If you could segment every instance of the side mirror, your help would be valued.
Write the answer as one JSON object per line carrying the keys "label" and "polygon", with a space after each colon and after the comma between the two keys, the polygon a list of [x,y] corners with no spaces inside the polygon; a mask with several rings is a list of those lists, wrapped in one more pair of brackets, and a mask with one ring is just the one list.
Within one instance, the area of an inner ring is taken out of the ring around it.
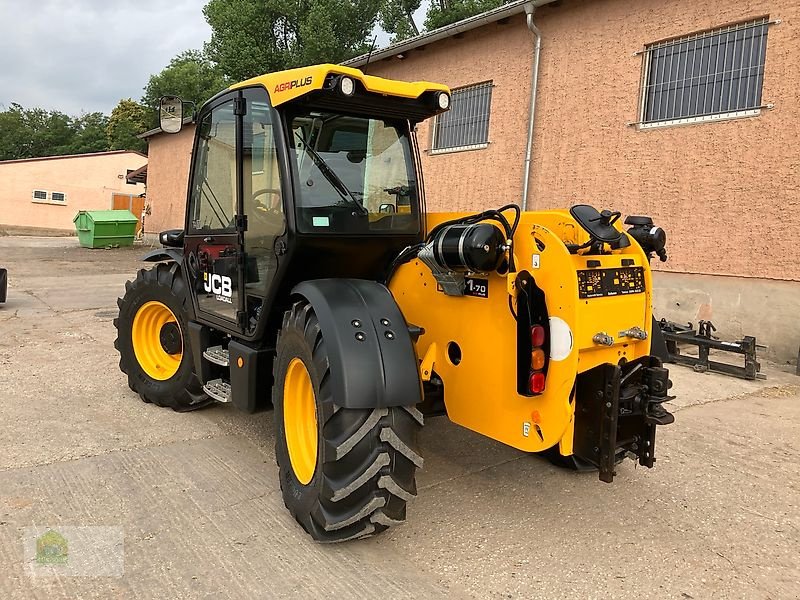
{"label": "side mirror", "polygon": [[385,203],[387,204],[381,204],[379,208],[379,213],[391,214],[396,213],[397,210],[395,205],[393,204]]}
{"label": "side mirror", "polygon": [[183,122],[183,103],[180,97],[174,96],[164,96],[160,98],[159,107],[159,122],[161,130],[166,133],[177,133],[181,130]]}

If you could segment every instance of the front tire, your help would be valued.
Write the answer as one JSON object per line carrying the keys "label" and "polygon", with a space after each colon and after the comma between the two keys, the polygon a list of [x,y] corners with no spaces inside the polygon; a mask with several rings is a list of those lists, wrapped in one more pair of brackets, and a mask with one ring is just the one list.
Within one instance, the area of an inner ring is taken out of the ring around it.
{"label": "front tire", "polygon": [[151,269],[139,271],[134,281],[127,281],[125,295],[118,300],[119,316],[113,322],[119,334],[114,344],[120,355],[120,369],[127,375],[130,389],[139,394],[143,401],[182,412],[199,409],[213,402],[203,391],[201,382],[194,372],[194,365],[187,333],[187,324],[191,310],[190,299],[178,263],[159,263]]}
{"label": "front tire", "polygon": [[416,496],[415,472],[424,463],[417,449],[417,433],[423,422],[422,414],[415,407],[393,407],[366,409],[344,409],[332,395],[327,349],[314,309],[306,302],[297,302],[285,315],[277,346],[273,394],[276,428],[276,454],[284,503],[298,522],[316,541],[337,542],[365,537],[382,531],[405,520],[407,502]]}

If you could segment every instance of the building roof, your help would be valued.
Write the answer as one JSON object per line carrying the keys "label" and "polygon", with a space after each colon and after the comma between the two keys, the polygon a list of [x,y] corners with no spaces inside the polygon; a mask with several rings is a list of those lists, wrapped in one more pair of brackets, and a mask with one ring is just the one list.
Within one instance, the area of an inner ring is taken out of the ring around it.
{"label": "building roof", "polygon": [[445,26],[393,44],[369,54],[364,54],[345,61],[341,64],[349,66],[358,67],[364,66],[367,62],[377,61],[399,55],[409,51],[458,34],[523,13],[535,6],[548,4],[554,0],[516,0],[499,7]]}
{"label": "building roof", "polygon": [[148,165],[147,163],[141,167],[137,169],[132,171],[126,175],[126,182],[132,184],[140,183],[145,185],[147,182],[147,169]]}
{"label": "building roof", "polygon": [[122,154],[134,154],[146,158],[146,155],[137,151],[127,150],[115,150],[111,151],[66,155],[61,155],[10,160],[0,161],[0,165],[6,164],[27,162],[51,160],[65,159],[84,158],[109,155]]}

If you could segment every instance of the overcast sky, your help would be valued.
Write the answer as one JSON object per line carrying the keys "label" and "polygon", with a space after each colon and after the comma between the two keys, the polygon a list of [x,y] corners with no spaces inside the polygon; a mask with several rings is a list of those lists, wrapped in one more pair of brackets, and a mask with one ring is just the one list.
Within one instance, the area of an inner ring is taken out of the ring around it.
{"label": "overcast sky", "polygon": [[[0,111],[14,101],[27,108],[38,107],[57,110],[73,115],[97,110],[108,114],[121,98],[139,100],[150,75],[159,72],[179,52],[189,49],[200,49],[210,37],[210,30],[202,14],[203,0],[0,0]],[[388,36],[379,35],[379,47],[388,43]]]}

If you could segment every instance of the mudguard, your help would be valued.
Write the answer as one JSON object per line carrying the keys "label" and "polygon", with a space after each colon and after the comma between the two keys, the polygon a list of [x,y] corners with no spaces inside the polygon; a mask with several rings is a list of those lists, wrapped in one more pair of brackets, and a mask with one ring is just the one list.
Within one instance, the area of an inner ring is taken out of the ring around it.
{"label": "mudguard", "polygon": [[320,279],[300,283],[293,289],[293,295],[305,298],[312,306],[318,319],[329,358],[331,382],[336,403],[342,407],[357,409],[415,405],[422,400],[422,386],[419,373],[418,361],[406,321],[388,289],[377,282],[353,279]]}
{"label": "mudguard", "polygon": [[177,262],[181,262],[183,258],[183,249],[163,248],[159,248],[149,252],[141,259],[145,262],[159,262],[169,260]]}

